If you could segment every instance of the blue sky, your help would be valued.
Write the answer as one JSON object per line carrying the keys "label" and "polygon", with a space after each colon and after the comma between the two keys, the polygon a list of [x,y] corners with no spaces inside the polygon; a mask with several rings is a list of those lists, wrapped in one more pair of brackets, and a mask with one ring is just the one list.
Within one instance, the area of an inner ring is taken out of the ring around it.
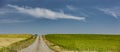
{"label": "blue sky", "polygon": [[0,33],[35,33],[41,34],[56,33],[99,33],[116,34],[120,34],[120,0],[0,0]]}

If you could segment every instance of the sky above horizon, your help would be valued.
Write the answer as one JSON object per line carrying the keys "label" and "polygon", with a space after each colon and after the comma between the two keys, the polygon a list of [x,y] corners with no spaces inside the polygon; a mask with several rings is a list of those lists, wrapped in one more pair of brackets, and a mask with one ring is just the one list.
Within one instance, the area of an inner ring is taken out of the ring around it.
{"label": "sky above horizon", "polygon": [[100,33],[105,34],[103,33],[112,34],[120,34],[120,0],[0,0],[0,33],[35,33],[41,34],[65,33]]}

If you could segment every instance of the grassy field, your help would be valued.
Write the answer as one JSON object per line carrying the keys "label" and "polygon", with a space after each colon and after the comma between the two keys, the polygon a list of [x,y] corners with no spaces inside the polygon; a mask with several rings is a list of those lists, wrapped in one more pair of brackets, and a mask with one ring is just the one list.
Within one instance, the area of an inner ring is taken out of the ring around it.
{"label": "grassy field", "polygon": [[36,35],[28,34],[0,34],[0,52],[16,52],[26,47],[27,47],[33,43],[37,36]]}
{"label": "grassy field", "polygon": [[0,38],[28,38],[32,36],[32,34],[0,34]]}
{"label": "grassy field", "polygon": [[9,46],[10,44],[23,40],[25,40],[25,38],[0,38],[0,48]]}
{"label": "grassy field", "polygon": [[120,52],[120,35],[110,35],[96,34],[47,34],[49,35],[45,35],[45,38],[49,41],[55,44],[56,45],[57,45],[67,50],[76,51],[90,51],[105,52],[109,52],[107,51],[116,52]]}

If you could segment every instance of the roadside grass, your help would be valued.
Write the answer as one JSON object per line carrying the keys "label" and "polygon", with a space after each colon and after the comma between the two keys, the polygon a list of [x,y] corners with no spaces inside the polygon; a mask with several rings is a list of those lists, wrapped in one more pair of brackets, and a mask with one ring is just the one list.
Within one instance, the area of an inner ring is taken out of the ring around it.
{"label": "roadside grass", "polygon": [[45,38],[49,41],[55,44],[56,45],[57,45],[67,50],[76,51],[90,51],[105,52],[110,52],[108,51],[115,52],[120,52],[120,35],[113,35],[99,34],[47,34],[49,35],[45,35]]}
{"label": "roadside grass", "polygon": [[35,40],[37,36],[38,35],[26,34],[0,34],[0,38],[6,38],[17,39],[18,37],[18,39],[22,38],[24,39],[13,43],[10,43],[10,45],[5,46],[1,48],[0,47],[0,52],[17,52],[24,48],[25,48],[32,44]]}
{"label": "roadside grass", "polygon": [[10,44],[23,40],[28,39],[26,38],[0,38],[0,48],[9,46]]}

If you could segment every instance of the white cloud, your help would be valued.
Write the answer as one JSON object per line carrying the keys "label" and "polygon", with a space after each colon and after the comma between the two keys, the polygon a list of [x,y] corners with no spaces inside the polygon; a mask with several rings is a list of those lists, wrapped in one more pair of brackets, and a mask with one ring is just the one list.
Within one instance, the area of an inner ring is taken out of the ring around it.
{"label": "white cloud", "polygon": [[14,8],[20,12],[21,13],[27,14],[35,17],[36,18],[41,18],[54,19],[68,19],[81,20],[85,20],[85,17],[80,17],[74,16],[67,14],[66,14],[63,12],[55,12],[51,10],[43,8],[33,8],[25,7],[21,7],[14,5],[8,5],[9,7]]}
{"label": "white cloud", "polygon": [[120,7],[114,7],[112,8],[100,8],[99,10],[104,12],[104,13],[112,16],[116,18],[116,20],[119,16],[120,18]]}

